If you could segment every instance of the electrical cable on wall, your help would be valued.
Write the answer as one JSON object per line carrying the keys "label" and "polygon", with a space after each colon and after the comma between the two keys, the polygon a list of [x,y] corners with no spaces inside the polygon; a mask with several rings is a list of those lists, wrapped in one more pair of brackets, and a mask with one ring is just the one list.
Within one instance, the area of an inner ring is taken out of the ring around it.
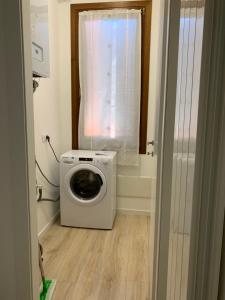
{"label": "electrical cable on wall", "polygon": [[55,198],[57,199],[43,198],[42,195],[42,188],[39,188],[38,191],[39,195],[37,201],[38,202],[58,202],[60,199],[60,197]]}
{"label": "electrical cable on wall", "polygon": [[52,151],[57,162],[60,163],[59,159],[58,159],[53,147],[50,141],[50,135],[49,137],[47,134],[46,139]]}
{"label": "electrical cable on wall", "polygon": [[59,201],[60,200],[59,196],[58,198],[54,200],[55,199],[46,198],[42,198],[39,200],[37,201],[40,202],[54,202],[55,203]]}
{"label": "electrical cable on wall", "polygon": [[[58,202],[60,199],[60,197],[59,197],[55,199],[47,198],[43,198],[42,195],[42,188],[38,188],[38,197],[37,202]],[[41,174],[49,184],[56,188],[60,187],[59,186],[51,182],[46,175],[45,175],[36,159],[35,160],[36,164]],[[46,139],[52,151],[57,162],[58,163],[60,163],[59,159],[58,159],[53,147],[51,144],[50,139],[50,135],[49,137],[47,134]]]}
{"label": "electrical cable on wall", "polygon": [[49,184],[56,188],[59,188],[59,185],[57,185],[51,182],[43,172],[39,164],[35,158],[35,162],[41,174]]}
{"label": "electrical cable on wall", "polygon": [[[58,197],[57,199],[43,198],[42,197],[42,188],[38,188],[38,193],[39,193],[37,201],[39,202],[44,201],[55,202],[59,201],[60,198]],[[56,188],[59,188],[59,185],[57,185],[51,182],[44,173],[41,168],[39,164],[35,158],[35,162],[41,174],[48,183],[52,186]],[[46,136],[46,140],[47,140],[52,151],[54,155],[57,162],[59,163],[59,161],[57,157],[53,147],[52,146],[50,142],[50,136]],[[38,81],[35,79],[33,79],[33,92],[34,94],[36,90],[39,86],[39,81]],[[36,179],[36,186],[37,184],[37,177]]]}

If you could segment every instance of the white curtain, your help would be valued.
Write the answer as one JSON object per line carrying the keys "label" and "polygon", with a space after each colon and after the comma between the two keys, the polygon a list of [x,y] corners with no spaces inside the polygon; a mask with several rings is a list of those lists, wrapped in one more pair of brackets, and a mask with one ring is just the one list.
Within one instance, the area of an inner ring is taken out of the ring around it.
{"label": "white curtain", "polygon": [[79,13],[79,72],[80,78],[81,100],[79,120],[79,149],[104,150],[113,150],[118,152],[118,163],[122,165],[138,165],[139,141],[140,107],[141,81],[141,11],[132,9],[114,9],[111,10],[86,11]]}

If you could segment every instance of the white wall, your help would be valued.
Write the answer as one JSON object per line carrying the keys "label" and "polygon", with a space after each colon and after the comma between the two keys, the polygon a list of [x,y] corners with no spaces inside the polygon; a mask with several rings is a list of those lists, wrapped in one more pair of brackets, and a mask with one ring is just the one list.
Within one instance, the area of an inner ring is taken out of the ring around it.
{"label": "white wall", "polygon": [[[150,200],[155,193],[156,163],[157,162],[156,157],[153,158],[147,155],[140,155],[140,167],[119,167],[118,172],[118,208],[121,210],[131,210],[148,212],[153,209],[154,203]],[[59,38],[60,88],[60,107],[62,152],[66,151],[71,148],[72,135],[71,124],[71,68],[70,59],[71,55],[70,32],[70,4],[75,3],[96,2],[95,0],[73,1],[68,1],[58,0],[58,19],[60,26],[58,34],[59,34]],[[153,0],[152,13],[151,57],[150,68],[150,87],[149,102],[148,125],[148,141],[154,139],[155,129],[155,114],[157,101],[159,100],[159,87],[160,69],[161,65],[160,60],[160,50],[158,45],[162,45],[159,40],[161,36],[161,25],[162,21],[160,18],[162,8],[160,2],[162,1]],[[132,192],[130,188],[134,181],[136,183],[135,193]],[[106,2],[104,0],[97,2]],[[152,150],[150,146],[148,150]]]}
{"label": "white wall", "polygon": [[[58,184],[59,182],[59,167],[47,143],[43,143],[41,137],[42,134],[47,134],[51,137],[51,142],[57,154],[60,155],[60,144],[61,140],[60,133],[60,126],[59,85],[58,51],[58,38],[57,3],[54,1],[49,1],[49,37],[50,59],[50,78],[43,78],[39,80],[39,86],[34,95],[34,113],[35,135],[35,149],[36,157],[40,165],[44,172],[52,182]],[[38,232],[40,232],[49,222],[59,209],[59,204],[48,202],[40,202],[38,205]],[[38,184],[43,185],[43,196],[45,197],[56,198],[58,195],[58,190],[50,186],[43,178],[38,171],[36,171]]]}

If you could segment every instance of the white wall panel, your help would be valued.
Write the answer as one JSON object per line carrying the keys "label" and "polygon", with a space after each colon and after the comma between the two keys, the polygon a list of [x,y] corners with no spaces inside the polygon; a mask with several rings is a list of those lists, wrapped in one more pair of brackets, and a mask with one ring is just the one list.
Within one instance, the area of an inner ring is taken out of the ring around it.
{"label": "white wall panel", "polygon": [[[39,80],[39,86],[33,96],[34,110],[35,140],[35,151],[36,157],[43,171],[53,183],[59,184],[59,167],[48,144],[42,142],[42,134],[48,134],[51,138],[51,142],[58,156],[60,155],[61,151],[60,121],[59,90],[59,75],[58,54],[59,56],[58,47],[58,33],[57,10],[57,3],[54,1],[49,1],[49,40],[50,62],[50,78],[42,78]],[[38,233],[48,224],[59,209],[59,203],[43,202],[38,203],[37,213],[38,223]],[[37,177],[37,183],[43,186],[43,197],[53,198],[54,199],[59,195],[59,191],[47,183],[38,170],[36,171]]]}
{"label": "white wall panel", "polygon": [[189,249],[192,215],[192,205],[195,159],[195,146],[197,131],[197,122],[201,63],[202,41],[204,12],[204,8],[200,6],[197,1],[192,1],[192,5],[181,8],[180,19],[179,52],[178,67],[176,111],[174,139],[173,174],[173,179],[171,209],[170,238],[169,255],[169,262],[168,266],[169,270],[167,282],[167,300],[185,300],[187,296],[188,268],[189,260]]}

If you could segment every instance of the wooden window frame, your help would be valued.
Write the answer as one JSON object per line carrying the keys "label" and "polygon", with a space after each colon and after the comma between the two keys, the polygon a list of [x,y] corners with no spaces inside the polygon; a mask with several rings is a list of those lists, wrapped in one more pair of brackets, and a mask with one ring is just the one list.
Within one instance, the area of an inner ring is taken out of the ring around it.
{"label": "wooden window frame", "polygon": [[149,80],[150,51],[151,20],[152,1],[148,0],[149,1],[134,1],[112,2],[95,3],[75,4],[71,4],[71,71],[72,103],[72,149],[78,149],[78,128],[79,120],[80,98],[79,69],[79,39],[78,35],[79,29],[79,12],[90,10],[99,10],[120,8],[135,9],[143,9],[142,20],[142,38],[141,61],[141,97],[140,120],[139,152],[141,154],[146,154],[147,138],[148,109]]}

